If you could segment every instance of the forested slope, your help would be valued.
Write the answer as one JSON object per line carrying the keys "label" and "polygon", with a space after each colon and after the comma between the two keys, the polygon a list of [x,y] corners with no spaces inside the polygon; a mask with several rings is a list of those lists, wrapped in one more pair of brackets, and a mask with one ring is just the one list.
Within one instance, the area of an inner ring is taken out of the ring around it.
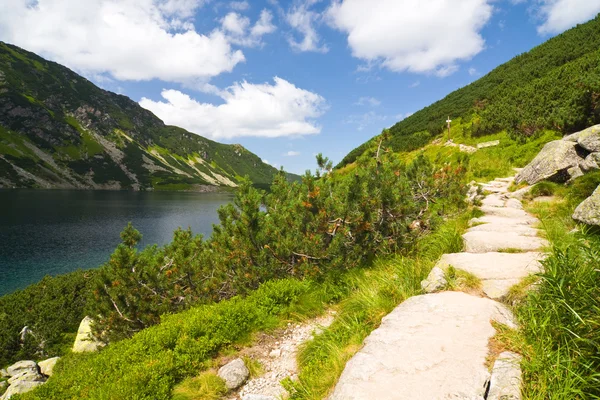
{"label": "forested slope", "polygon": [[215,142],[173,126],[167,126],[156,116],[127,97],[103,90],[67,68],[14,46],[0,42],[0,187],[74,188],[109,189],[180,189],[193,190],[208,186],[236,186],[242,176],[248,175],[254,184],[265,185],[270,184],[277,170],[240,145],[226,145]]}
{"label": "forested slope", "polygon": [[[382,144],[396,151],[411,150],[421,147],[443,130],[447,116],[471,122],[471,135],[478,136],[505,130],[513,135],[530,136],[543,129],[550,129],[570,133],[600,122],[600,15],[590,22],[578,26],[560,35],[498,67],[485,76],[463,88],[453,92],[444,98],[392,126]],[[350,152],[337,167],[353,162],[379,140],[377,136]]]}

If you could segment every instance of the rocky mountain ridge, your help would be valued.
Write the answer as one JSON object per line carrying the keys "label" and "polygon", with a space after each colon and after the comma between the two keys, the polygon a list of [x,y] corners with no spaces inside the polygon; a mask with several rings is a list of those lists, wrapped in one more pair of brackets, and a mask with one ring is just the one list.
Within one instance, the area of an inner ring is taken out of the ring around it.
{"label": "rocky mountain ridge", "polygon": [[0,42],[0,188],[124,189],[141,190],[214,190],[219,187],[235,187],[243,176],[247,175],[255,185],[267,186],[278,171],[240,145],[228,145],[215,142],[174,126],[167,126],[156,116],[127,97],[103,90],[67,68],[12,45]]}

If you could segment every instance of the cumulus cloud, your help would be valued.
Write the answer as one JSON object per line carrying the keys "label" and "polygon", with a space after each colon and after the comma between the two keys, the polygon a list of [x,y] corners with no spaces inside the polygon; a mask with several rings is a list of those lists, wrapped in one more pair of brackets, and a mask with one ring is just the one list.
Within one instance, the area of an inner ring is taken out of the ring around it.
{"label": "cumulus cloud", "polygon": [[345,121],[345,123],[355,125],[357,126],[357,130],[361,131],[367,127],[376,123],[384,121],[389,117],[379,114],[374,111],[370,111],[366,113],[350,115]]}
{"label": "cumulus cloud", "polygon": [[229,3],[229,7],[234,10],[239,11],[244,11],[248,9],[249,9],[250,6],[248,2],[246,1],[233,1]]}
{"label": "cumulus cloud", "polygon": [[243,81],[221,91],[214,91],[223,99],[223,104],[218,105],[198,102],[186,94],[176,90],[163,90],[161,94],[165,101],[155,101],[145,98],[141,98],[140,105],[154,113],[168,124],[180,126],[190,131],[209,138],[218,139],[247,136],[262,137],[275,137],[319,134],[322,128],[314,122],[325,110],[326,106],[324,98],[317,94],[297,87],[284,79],[275,77],[274,83],[254,84]]}
{"label": "cumulus cloud", "polygon": [[329,51],[328,46],[320,43],[321,39],[316,29],[315,25],[319,23],[322,15],[310,9],[316,3],[320,0],[304,0],[297,3],[286,12],[285,17],[286,21],[293,29],[299,33],[302,39],[298,40],[291,35],[288,39],[288,43],[294,50],[304,52],[316,52],[325,53]]}
{"label": "cumulus cloud", "polygon": [[576,24],[585,22],[600,13],[600,2],[592,0],[538,0],[539,4],[539,11],[544,21],[542,25],[538,26],[538,33],[545,35],[550,34],[556,34],[575,26]]}
{"label": "cumulus cloud", "polygon": [[107,74],[118,80],[148,80],[157,78],[165,81],[182,82],[193,80],[207,80],[224,72],[229,72],[239,63],[245,60],[243,53],[239,50],[232,49],[230,42],[222,30],[217,29],[205,34],[196,32],[191,19],[203,4],[202,0],[40,0],[33,1],[11,1],[10,7],[4,7],[0,15],[0,35],[2,39],[43,55],[88,75]]}
{"label": "cumulus cloud", "polygon": [[368,105],[374,107],[381,105],[381,101],[373,97],[369,97],[368,96],[364,97],[360,97],[358,101],[354,104],[363,106]]}
{"label": "cumulus cloud", "polygon": [[468,72],[470,76],[474,76],[479,75],[479,73],[476,68],[472,67],[468,69]]}
{"label": "cumulus cloud", "polygon": [[344,0],[335,0],[327,11],[327,19],[330,25],[347,34],[347,41],[354,56],[367,62],[376,62],[389,70],[398,72],[407,71],[418,73],[435,73],[440,76],[446,76],[456,71],[458,61],[470,59],[484,49],[485,43],[480,31],[490,19],[493,11],[492,0],[437,0],[433,2],[424,2],[420,0]]}
{"label": "cumulus cloud", "polygon": [[276,29],[272,22],[273,17],[271,13],[265,9],[261,13],[257,22],[251,27],[250,19],[235,12],[228,13],[221,21],[222,27],[225,32],[227,37],[230,42],[238,45],[252,47],[262,45],[262,36],[274,32]]}
{"label": "cumulus cloud", "polygon": [[300,155],[301,153],[297,151],[289,151],[286,153],[284,153],[284,156],[292,157]]}

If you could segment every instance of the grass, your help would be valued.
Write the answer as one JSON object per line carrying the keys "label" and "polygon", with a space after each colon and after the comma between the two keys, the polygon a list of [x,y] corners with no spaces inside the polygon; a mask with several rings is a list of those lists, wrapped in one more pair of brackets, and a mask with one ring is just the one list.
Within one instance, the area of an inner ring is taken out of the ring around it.
{"label": "grass", "polygon": [[247,356],[243,356],[242,358],[246,367],[248,368],[249,372],[250,378],[255,378],[259,377],[263,375],[265,371],[263,366],[259,361]]}
{"label": "grass", "polygon": [[501,248],[503,249],[499,249],[498,252],[503,253],[510,253],[514,254],[518,253],[522,253],[526,252],[525,250],[517,248]]}
{"label": "grass", "polygon": [[481,281],[478,277],[473,274],[463,270],[457,269],[453,266],[449,266],[445,272],[445,276],[447,283],[447,290],[456,291],[463,291],[467,292],[476,291],[481,288]]}
{"label": "grass", "polygon": [[461,235],[468,225],[468,221],[472,216],[469,210],[452,220],[446,221],[435,233],[425,237],[420,241],[412,254],[379,261],[373,269],[353,276],[355,288],[349,296],[339,304],[337,319],[322,334],[304,345],[299,354],[299,363],[300,369],[298,382],[287,380],[285,384],[293,399],[324,399],[335,385],[347,362],[360,348],[363,341],[371,332],[379,326],[381,319],[407,298],[421,293],[420,283],[426,276],[442,254],[461,251],[463,245]]}
{"label": "grass", "polygon": [[219,377],[214,371],[205,371],[196,377],[186,379],[174,388],[172,400],[217,400],[227,393],[227,388],[224,380]]}
{"label": "grass", "polygon": [[547,203],[530,203],[526,208],[539,218],[552,247],[548,258],[542,261],[544,272],[524,279],[520,284],[512,288],[505,301],[515,307],[515,314],[522,329],[517,331],[499,327],[498,333],[491,342],[491,348],[497,351],[504,349],[516,351],[524,356],[522,364],[524,383],[522,391],[524,399],[600,399],[600,271],[597,264],[600,259],[600,236],[589,229],[580,227],[576,232],[571,231],[577,225],[571,218],[572,211],[578,203],[591,193],[600,179],[600,173],[582,177],[569,186],[541,185],[542,190],[552,190],[558,201]]}

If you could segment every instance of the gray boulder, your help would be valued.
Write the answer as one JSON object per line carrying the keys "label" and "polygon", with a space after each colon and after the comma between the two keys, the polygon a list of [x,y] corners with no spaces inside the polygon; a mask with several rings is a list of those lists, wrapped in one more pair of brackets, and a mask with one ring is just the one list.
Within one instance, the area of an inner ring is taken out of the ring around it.
{"label": "gray boulder", "polygon": [[579,166],[583,172],[589,172],[593,170],[597,170],[600,169],[600,152],[596,152],[588,155],[585,159]]}
{"label": "gray boulder", "polygon": [[559,181],[567,181],[570,177],[567,173],[567,169],[577,166],[584,161],[578,154],[576,150],[577,143],[567,140],[558,140],[547,143],[533,161],[524,168],[515,178],[516,183],[526,182],[531,185],[546,179],[552,178]]}
{"label": "gray boulder", "polygon": [[39,362],[38,365],[42,374],[48,376],[52,376],[53,372],[53,370],[57,362],[60,358],[61,357],[55,357],[42,361]]}
{"label": "gray boulder", "polygon": [[577,143],[583,148],[588,151],[593,152],[600,152],[600,124],[588,128],[580,132],[577,138]]}
{"label": "gray boulder", "polygon": [[584,174],[580,166],[575,166],[568,169],[567,172],[569,176],[569,180],[568,181],[570,182],[584,175]]}
{"label": "gray boulder", "polygon": [[20,381],[41,381],[43,382],[47,379],[37,371],[34,372],[30,371],[23,371],[16,375],[15,375],[8,379],[8,383],[11,385],[16,383]]}
{"label": "gray boulder", "polygon": [[31,360],[22,360],[12,365],[7,368],[7,372],[9,376],[13,377],[20,374],[24,372],[37,373],[39,372],[38,367],[36,362]]}
{"label": "gray boulder", "polygon": [[572,217],[576,220],[584,223],[590,225],[600,225],[600,186],[593,193],[593,194],[585,200],[576,208]]}
{"label": "gray boulder", "polygon": [[6,369],[0,369],[0,378],[5,378],[10,377],[10,376],[7,371]]}
{"label": "gray boulder", "polygon": [[218,376],[224,380],[228,389],[233,390],[238,388],[246,381],[249,376],[249,371],[244,362],[241,358],[237,358],[220,368],[218,372]]}

